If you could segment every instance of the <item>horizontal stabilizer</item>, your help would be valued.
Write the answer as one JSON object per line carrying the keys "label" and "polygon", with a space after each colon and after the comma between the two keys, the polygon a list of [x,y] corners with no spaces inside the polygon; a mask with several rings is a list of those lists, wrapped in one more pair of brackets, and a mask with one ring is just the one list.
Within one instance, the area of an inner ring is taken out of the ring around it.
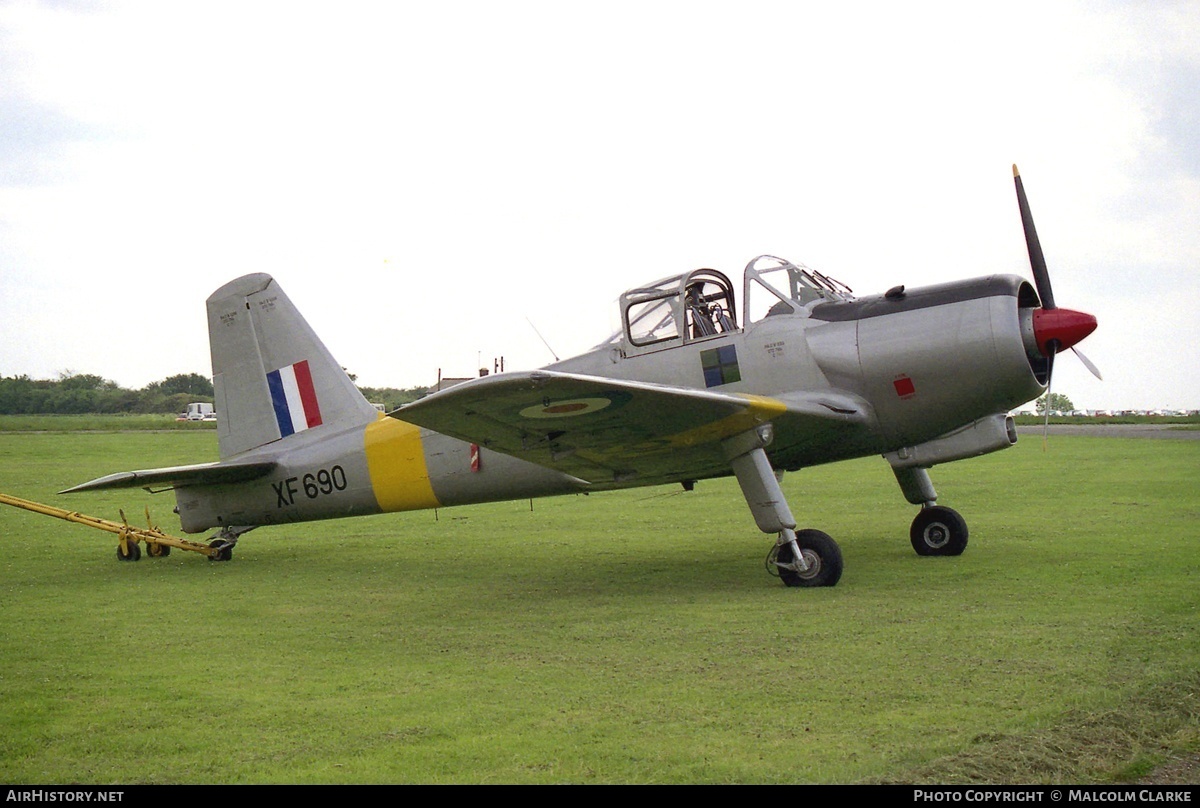
{"label": "horizontal stabilizer", "polygon": [[213,485],[239,483],[263,477],[275,469],[278,464],[272,461],[241,463],[211,463],[114,473],[67,489],[59,493],[71,493],[96,490],[134,488],[170,488],[197,485]]}

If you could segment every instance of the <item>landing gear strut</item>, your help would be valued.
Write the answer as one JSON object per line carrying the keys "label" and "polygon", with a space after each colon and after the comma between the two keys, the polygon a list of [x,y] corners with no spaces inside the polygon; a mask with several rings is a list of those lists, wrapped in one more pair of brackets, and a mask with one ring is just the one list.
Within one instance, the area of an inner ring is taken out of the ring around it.
{"label": "landing gear strut", "polygon": [[772,426],[766,424],[726,440],[723,447],[760,531],[779,535],[776,543],[767,557],[767,568],[772,569],[788,587],[834,586],[840,578],[843,566],[840,550],[832,538],[818,530],[796,530],[796,522],[790,511],[776,476],[764,451],[773,437]]}

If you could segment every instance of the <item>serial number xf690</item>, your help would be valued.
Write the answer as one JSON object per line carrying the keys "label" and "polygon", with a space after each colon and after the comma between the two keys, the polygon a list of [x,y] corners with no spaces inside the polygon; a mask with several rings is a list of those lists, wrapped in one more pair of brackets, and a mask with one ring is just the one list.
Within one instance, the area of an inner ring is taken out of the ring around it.
{"label": "serial number xf690", "polygon": [[307,473],[301,476],[293,476],[271,484],[277,497],[276,508],[283,508],[295,505],[297,497],[302,495],[310,500],[347,489],[347,476],[341,465],[335,465],[330,468]]}

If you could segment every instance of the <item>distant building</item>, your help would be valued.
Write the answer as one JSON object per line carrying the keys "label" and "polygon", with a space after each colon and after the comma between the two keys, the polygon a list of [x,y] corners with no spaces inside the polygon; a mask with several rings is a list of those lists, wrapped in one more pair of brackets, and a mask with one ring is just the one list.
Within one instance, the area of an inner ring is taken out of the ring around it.
{"label": "distant building", "polygon": [[436,391],[445,389],[472,380],[472,377],[439,377],[435,386],[431,387],[431,391]]}

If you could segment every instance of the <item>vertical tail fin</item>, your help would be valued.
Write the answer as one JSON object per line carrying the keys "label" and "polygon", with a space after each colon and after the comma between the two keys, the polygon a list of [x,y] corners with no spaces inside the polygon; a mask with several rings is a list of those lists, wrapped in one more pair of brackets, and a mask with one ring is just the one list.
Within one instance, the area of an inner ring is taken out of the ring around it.
{"label": "vertical tail fin", "polygon": [[221,287],[208,298],[207,304],[218,426],[219,455],[223,459],[309,429],[327,430],[369,422],[378,416],[272,277],[262,273],[243,276]]}

